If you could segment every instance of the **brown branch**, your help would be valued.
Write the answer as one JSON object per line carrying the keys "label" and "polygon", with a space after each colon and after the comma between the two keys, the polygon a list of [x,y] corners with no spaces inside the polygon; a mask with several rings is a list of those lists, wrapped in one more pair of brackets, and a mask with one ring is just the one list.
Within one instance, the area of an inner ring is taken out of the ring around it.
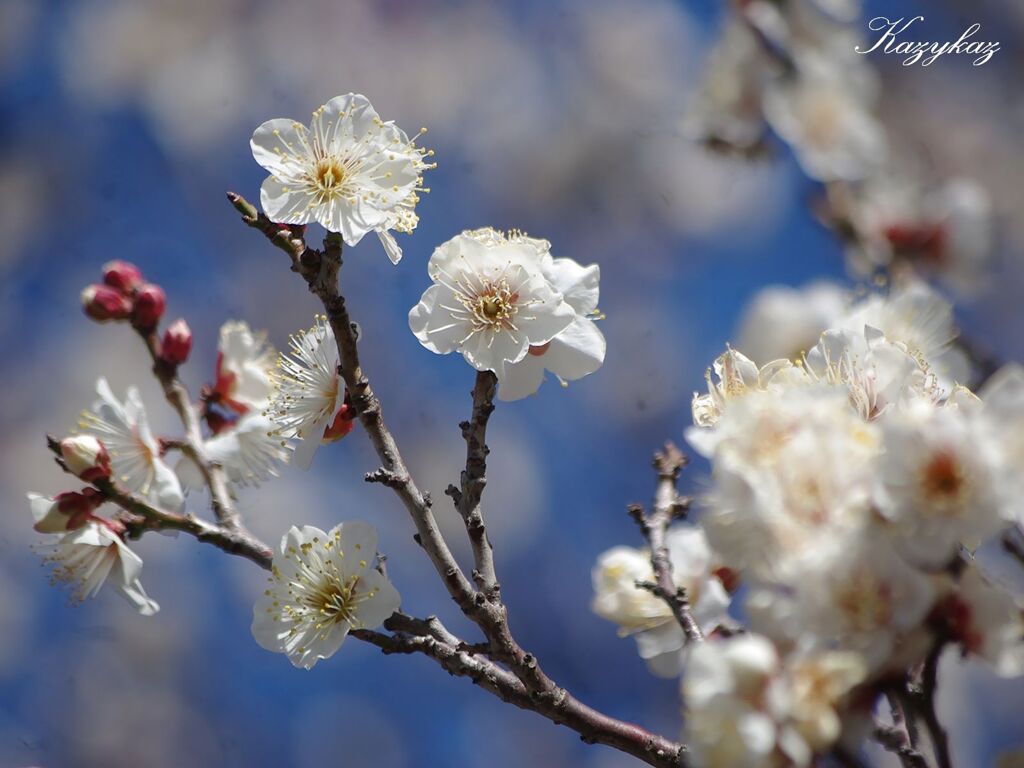
{"label": "brown branch", "polygon": [[908,702],[927,730],[938,768],[954,768],[949,747],[948,736],[938,717],[936,706],[938,664],[946,643],[945,638],[939,638],[935,643],[922,665],[918,682],[912,686],[908,685]]}
{"label": "brown branch", "polygon": [[[342,241],[339,234],[328,233],[322,251],[310,248],[296,238],[288,251],[293,269],[303,277],[312,293],[319,298],[336,339],[342,375],[353,407],[376,452],[382,468],[366,476],[369,481],[381,482],[394,491],[410,515],[417,530],[416,539],[427,554],[451,596],[463,613],[480,627],[488,641],[491,656],[506,667],[525,693],[513,702],[577,731],[585,741],[609,745],[661,768],[682,766],[684,747],[632,724],[611,718],[579,702],[544,673],[535,657],[517,645],[507,622],[507,609],[498,597],[495,579],[491,597],[475,588],[458,565],[440,531],[427,496],[416,485],[383,418],[380,403],[360,365],[356,330],[338,287],[338,276],[342,262]],[[474,390],[475,420],[470,422],[467,453],[473,467],[467,461],[466,496],[478,498],[483,486],[483,449],[474,448],[478,440],[482,447],[487,419],[483,417],[490,383],[478,380],[478,388]],[[422,652],[431,655],[453,674],[480,678],[477,667],[466,667],[463,656],[469,654],[434,637],[431,641],[389,640],[386,652]],[[257,229],[282,248],[280,229],[236,193],[227,195],[247,225]],[[380,636],[360,633],[361,640],[384,643]],[[477,568],[482,584],[494,567]],[[512,688],[505,684],[496,694],[512,695]],[[487,686],[495,687],[491,677],[483,676]]]}
{"label": "brown branch", "polygon": [[[186,533],[205,543],[210,544],[228,553],[246,558],[266,569],[270,568],[273,554],[269,547],[245,530],[207,522],[189,514],[181,514],[160,509],[150,504],[138,495],[132,493],[112,479],[94,481],[93,486],[109,501],[131,515],[123,521],[131,538],[138,538],[148,531],[172,530]],[[47,436],[48,448],[58,456],[57,462],[68,471],[60,457],[60,444],[53,436]]]}
{"label": "brown branch", "polygon": [[212,508],[218,522],[225,527],[236,530],[242,530],[241,522],[229,491],[227,477],[222,467],[207,456],[203,438],[199,415],[193,404],[186,388],[177,376],[176,367],[167,364],[160,357],[160,342],[155,329],[139,331],[154,364],[152,369],[162,388],[168,402],[179,416],[185,431],[185,437],[176,444],[197,467],[210,493]]}
{"label": "brown branch", "polygon": [[466,463],[461,475],[461,489],[450,486],[447,492],[463,519],[473,549],[475,569],[473,575],[478,588],[490,601],[498,600],[500,589],[496,575],[491,544],[488,538],[481,508],[481,498],[486,482],[486,461],[489,450],[486,444],[486,431],[489,418],[494,409],[493,401],[497,384],[496,376],[490,371],[477,372],[475,384],[472,392],[473,404],[471,419],[460,424],[462,435],[466,443]]}
{"label": "brown branch", "polygon": [[877,722],[871,736],[875,741],[888,751],[897,756],[903,768],[929,768],[928,762],[923,754],[917,750],[915,729],[908,721],[905,715],[903,704],[898,693],[890,691],[887,696],[889,701],[893,723],[891,726]]}
{"label": "brown branch", "polygon": [[629,512],[640,528],[649,545],[651,553],[651,562],[655,577],[655,582],[639,582],[637,586],[648,590],[665,601],[689,642],[699,642],[703,640],[703,634],[692,614],[688,597],[685,589],[675,584],[672,566],[665,540],[668,527],[676,519],[686,513],[689,502],[678,494],[677,483],[683,467],[688,463],[688,459],[672,442],[668,442],[662,451],[655,454],[653,465],[659,476],[653,510],[648,516],[640,505],[630,505]]}

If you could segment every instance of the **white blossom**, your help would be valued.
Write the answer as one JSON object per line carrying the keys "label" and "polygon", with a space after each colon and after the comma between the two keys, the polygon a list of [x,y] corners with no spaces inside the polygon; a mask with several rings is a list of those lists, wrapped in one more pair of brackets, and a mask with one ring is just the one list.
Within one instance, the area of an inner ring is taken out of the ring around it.
{"label": "white blossom", "polygon": [[505,379],[508,365],[522,360],[531,348],[546,345],[571,325],[577,313],[543,273],[542,262],[546,253],[545,242],[515,234],[506,236],[490,228],[463,232],[435,249],[428,265],[428,272],[435,284],[425,291],[420,301],[409,313],[410,326],[417,339],[428,349],[441,355],[458,350],[475,369],[494,371],[500,381]]}
{"label": "white blossom", "polygon": [[942,384],[948,386],[955,382],[963,382],[968,377],[968,365],[965,355],[952,344],[957,336],[951,304],[926,284],[916,281],[895,288],[888,296],[873,294],[852,307],[846,316],[838,323],[838,327],[860,334],[868,327],[879,330],[889,342],[899,345],[918,360],[923,369],[934,374]]}
{"label": "white blossom", "polygon": [[[619,625],[621,636],[634,636],[640,655],[654,674],[665,677],[673,677],[679,674],[686,637],[665,601],[648,590],[636,586],[637,581],[652,583],[655,579],[649,550],[618,545],[600,556],[592,571],[594,595],[591,609],[600,616]],[[678,525],[667,531],[665,542],[672,568],[674,585],[685,588],[694,619],[704,632],[710,632],[726,620],[730,598],[722,584],[714,575],[714,561],[704,533],[698,526]]]}
{"label": "white blossom", "polygon": [[877,504],[881,513],[896,525],[901,552],[914,563],[926,567],[941,567],[952,559],[961,543],[973,549],[1005,524],[1003,507],[1007,494],[997,469],[994,435],[959,408],[938,408],[919,402],[913,407],[894,414],[882,422],[885,459],[879,466]]}
{"label": "white blossom", "polygon": [[764,97],[764,113],[773,130],[792,147],[805,173],[821,181],[861,179],[878,169],[885,160],[887,142],[884,130],[871,111],[876,85],[869,70],[849,65],[849,59],[831,56],[823,52],[806,49],[796,53],[796,71],[792,76],[777,78],[766,91]]}
{"label": "white blossom", "polygon": [[783,659],[768,639],[754,633],[721,640],[709,640],[692,651],[682,683],[685,718],[684,739],[690,748],[696,768],[732,768],[736,766],[775,768],[810,765],[814,754],[827,750],[840,737],[842,721],[839,712],[849,691],[865,679],[866,668],[857,654],[837,652],[797,655]]}
{"label": "white blossom", "polygon": [[268,217],[277,222],[289,224],[319,223],[330,231],[341,233],[346,244],[354,247],[368,231],[376,231],[391,261],[397,264],[403,253],[389,230],[411,234],[417,224],[416,207],[422,187],[422,171],[435,167],[423,159],[432,153],[421,148],[391,121],[383,122],[364,95],[351,94],[335,97],[313,112],[309,128],[293,120],[280,118],[267,121],[255,130],[250,144],[256,161],[272,174],[261,185],[261,204]]}
{"label": "white blossom", "polygon": [[714,429],[690,428],[686,439],[712,461],[713,485],[702,521],[711,544],[724,563],[756,579],[776,579],[795,568],[801,559],[818,549],[823,539],[838,538],[862,530],[869,519],[874,463],[881,445],[876,426],[859,418],[843,392],[823,385],[809,385],[775,392],[755,391],[731,402]]}
{"label": "white blossom", "polygon": [[137,388],[128,387],[123,403],[114,396],[106,380],[101,377],[97,382],[98,399],[89,411],[83,412],[80,427],[103,442],[110,456],[114,477],[120,481],[131,491],[140,493],[157,506],[174,512],[184,506],[184,498],[178,477],[162,457],[159,443],[150,430],[146,413]]}
{"label": "white blossom", "polygon": [[71,586],[73,601],[80,602],[96,595],[108,578],[117,587],[120,594],[136,607],[140,614],[147,616],[155,614],[159,609],[158,604],[148,597],[139,579],[143,564],[141,558],[124,543],[114,523],[97,518],[91,518],[75,529],[53,537],[51,541],[37,548],[44,554],[44,562],[52,567],[52,582]]}
{"label": "white blossom", "polygon": [[[1003,367],[990,378],[980,392],[982,404],[976,417],[981,421],[980,429],[993,437],[998,476],[1006,486],[1005,496],[1010,499],[1019,499],[1024,496],[1024,473],[1020,469],[1024,464],[1024,367],[1018,364],[1012,364]],[[1018,503],[1004,510],[1009,518],[1024,525],[1024,505]]]}
{"label": "white blossom", "polygon": [[[275,423],[261,413],[254,412],[244,415],[232,426],[219,432],[204,441],[205,454],[209,461],[223,467],[230,483],[242,486],[257,486],[262,482],[277,476],[277,465],[288,461],[289,447],[277,436]],[[203,479],[194,462],[187,455],[178,462],[176,470],[183,485],[189,489],[202,487]]]}
{"label": "white blossom", "polygon": [[712,144],[721,143],[728,147],[751,149],[757,146],[765,130],[761,99],[764,82],[764,68],[767,62],[763,46],[745,20],[730,17],[707,61],[698,93],[685,119],[687,131]]}
{"label": "white blossom", "polygon": [[240,321],[227,321],[220,327],[215,383],[213,388],[217,403],[240,415],[265,409],[274,392],[273,375],[277,352],[267,342],[265,333],[252,331],[246,322]]}
{"label": "white blossom", "polygon": [[722,641],[702,643],[691,651],[682,682],[685,723],[683,738],[689,748],[696,766],[700,768],[767,768],[776,765],[774,755],[778,733],[776,721],[765,709],[764,694],[771,677],[778,673],[780,665],[776,651],[769,641],[756,635],[746,635]]}
{"label": "white blossom", "polygon": [[325,434],[346,407],[344,399],[345,388],[338,372],[339,358],[333,331],[324,316],[317,316],[315,324],[309,329],[290,338],[291,356],[281,354],[275,376],[277,390],[268,408],[268,415],[276,426],[275,434],[282,438],[298,440],[293,456],[295,463],[304,469],[309,467],[316,449],[325,439]]}
{"label": "white blossom", "polygon": [[850,246],[849,257],[855,268],[866,273],[880,266],[894,268],[909,263],[916,272],[937,276],[946,284],[966,295],[975,293],[985,282],[986,270],[993,256],[994,232],[992,202],[987,192],[973,179],[957,177],[938,183],[928,183],[911,172],[896,174],[881,174],[860,188],[847,207],[858,231],[862,234],[861,241]]}
{"label": "white blossom", "polygon": [[782,387],[807,379],[803,370],[786,359],[773,360],[759,367],[745,355],[730,348],[716,359],[712,367],[705,372],[708,393],[704,395],[694,394],[691,407],[694,424],[699,427],[713,427],[717,422],[729,401],[753,391],[777,391]]}
{"label": "white blossom", "polygon": [[550,371],[564,386],[566,382],[576,380],[596,371],[603,363],[606,350],[605,338],[592,318],[598,317],[598,307],[600,271],[598,265],[582,266],[568,258],[551,258],[547,241],[533,240],[544,251],[540,265],[541,271],[553,288],[562,294],[566,302],[576,313],[571,324],[545,344],[530,347],[527,355],[518,362],[506,365],[504,378],[499,381],[498,399],[507,401],[516,400],[535,393],[543,382],[545,369]]}
{"label": "white blossom", "polygon": [[761,586],[747,599],[752,627],[780,640],[785,639],[804,648],[823,650],[838,649],[860,653],[870,669],[875,670],[889,663],[899,666],[915,661],[919,646],[915,635],[934,603],[935,591],[925,576],[904,562],[884,532],[871,528],[852,536],[823,538],[778,585]]}
{"label": "white blossom", "polygon": [[847,330],[829,330],[822,334],[819,343],[805,356],[804,367],[810,379],[844,389],[854,410],[866,421],[879,418],[893,408],[908,407],[911,403],[921,401],[928,403],[938,402],[943,393],[934,377],[922,365],[920,359],[910,354],[903,345],[891,343],[878,329],[865,325],[859,331]]}
{"label": "white blossom", "polygon": [[960,645],[965,654],[974,655],[984,659],[1003,677],[1016,677],[1024,675],[1024,610],[1008,592],[988,580],[976,566],[970,564],[959,577],[956,589],[943,601],[941,614],[945,619],[951,635]]}
{"label": "white blossom", "polygon": [[254,606],[252,632],[257,642],[268,650],[285,653],[294,666],[310,669],[321,659],[329,658],[340,648],[351,629],[375,628],[399,608],[400,596],[393,586],[375,567],[377,552],[377,534],[371,525],[357,521],[343,523],[326,532],[312,526],[292,527],[282,538],[280,552],[275,554],[268,588]]}
{"label": "white blossom", "polygon": [[846,291],[836,283],[817,281],[799,288],[780,285],[767,286],[759,291],[748,304],[740,321],[737,348],[762,365],[770,361],[781,359],[797,361],[818,342],[821,333],[832,327],[844,313],[849,303]]}

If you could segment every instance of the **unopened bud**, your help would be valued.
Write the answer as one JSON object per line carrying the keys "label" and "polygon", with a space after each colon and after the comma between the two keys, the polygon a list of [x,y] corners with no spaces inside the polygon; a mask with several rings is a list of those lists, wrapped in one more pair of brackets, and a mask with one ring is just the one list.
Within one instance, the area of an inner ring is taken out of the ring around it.
{"label": "unopened bud", "polygon": [[102,268],[104,284],[128,295],[141,285],[143,281],[142,274],[138,267],[131,263],[119,260],[114,260],[105,264]]}
{"label": "unopened bud", "polygon": [[111,476],[110,456],[102,442],[90,435],[83,435],[65,438],[60,444],[61,455],[69,470],[86,482],[93,482],[99,479],[105,479]]}
{"label": "unopened bud", "polygon": [[141,330],[149,330],[155,328],[164,312],[166,304],[166,297],[163,290],[155,284],[148,283],[141,286],[137,291],[134,297],[134,303],[132,315],[132,322],[135,327]]}
{"label": "unopened bud", "polygon": [[132,312],[132,303],[130,299],[109,286],[93,284],[86,287],[81,294],[81,300],[83,308],[87,316],[99,322],[128,319]]}
{"label": "unopened bud", "polygon": [[164,334],[161,349],[161,360],[170,365],[176,366],[186,361],[190,353],[192,345],[192,332],[184,319],[178,319],[168,327]]}

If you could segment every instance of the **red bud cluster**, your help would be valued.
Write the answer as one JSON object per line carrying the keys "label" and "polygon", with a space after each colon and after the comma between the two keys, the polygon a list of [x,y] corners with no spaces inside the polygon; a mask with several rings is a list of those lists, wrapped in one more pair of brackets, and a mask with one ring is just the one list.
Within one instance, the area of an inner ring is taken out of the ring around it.
{"label": "red bud cluster", "polygon": [[104,264],[102,282],[85,287],[81,295],[83,308],[87,316],[100,322],[131,320],[134,327],[145,332],[155,329],[166,308],[166,297],[162,289],[157,285],[145,282],[142,274],[138,267],[128,262],[116,260]]}

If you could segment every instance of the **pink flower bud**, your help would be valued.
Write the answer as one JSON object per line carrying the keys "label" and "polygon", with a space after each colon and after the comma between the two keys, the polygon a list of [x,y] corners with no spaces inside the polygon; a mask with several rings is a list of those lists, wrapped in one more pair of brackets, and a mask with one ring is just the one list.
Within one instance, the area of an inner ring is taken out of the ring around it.
{"label": "pink flower bud", "polygon": [[111,470],[110,457],[103,443],[93,436],[83,435],[66,438],[60,442],[61,454],[69,470],[86,482],[93,482],[99,479],[105,479],[111,477]]}
{"label": "pink flower bud", "polygon": [[166,329],[161,346],[161,360],[170,365],[176,366],[186,361],[190,353],[192,345],[192,335],[189,327],[184,319],[178,319]]}
{"label": "pink flower bud", "polygon": [[87,316],[99,322],[127,319],[131,315],[132,305],[131,300],[110,286],[93,284],[85,288],[80,295],[84,311]]}
{"label": "pink flower bud", "polygon": [[139,287],[134,297],[134,303],[132,315],[133,326],[142,330],[154,329],[164,312],[166,304],[166,297],[163,290],[155,284],[148,283]]}
{"label": "pink flower bud", "polygon": [[115,260],[105,264],[102,268],[104,284],[113,288],[125,294],[129,294],[141,285],[143,281],[142,273],[137,266],[128,262]]}

